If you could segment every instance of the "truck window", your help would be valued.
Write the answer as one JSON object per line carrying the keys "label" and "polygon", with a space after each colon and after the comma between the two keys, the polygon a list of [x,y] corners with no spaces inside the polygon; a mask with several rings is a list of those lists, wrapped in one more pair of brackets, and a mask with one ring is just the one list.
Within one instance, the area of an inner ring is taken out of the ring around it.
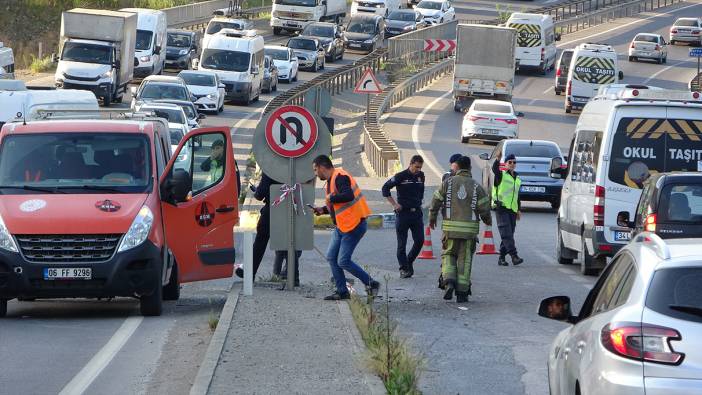
{"label": "truck window", "polygon": [[144,30],[137,30],[136,43],[135,50],[147,50],[151,48],[151,44],[153,40],[153,32]]}
{"label": "truck window", "polygon": [[573,79],[586,83],[603,84],[610,84],[616,82],[615,64],[615,60],[601,57],[583,56],[578,56],[575,62],[573,73]]}
{"label": "truck window", "polygon": [[77,43],[68,41],[64,45],[61,59],[67,61],[87,63],[98,64],[105,64],[109,65],[113,64],[112,59],[113,49],[108,46],[87,44],[83,43]]}
{"label": "truck window", "polygon": [[621,118],[613,137],[608,175],[611,181],[637,189],[641,189],[645,180],[652,174],[664,172],[679,171],[702,171],[702,149],[692,148],[702,134],[697,121],[681,119]]}
{"label": "truck window", "polygon": [[591,184],[595,183],[599,159],[599,154],[602,137],[602,132],[586,131],[580,131],[576,142],[573,148],[575,150],[573,158],[573,162],[571,168],[571,180]]}
{"label": "truck window", "polygon": [[533,24],[511,23],[507,26],[517,30],[517,47],[537,47],[542,45],[541,28],[539,25]]}
{"label": "truck window", "polygon": [[298,6],[313,7],[317,6],[317,0],[273,0],[274,4],[289,5],[294,6]]}
{"label": "truck window", "polygon": [[249,68],[251,54],[245,52],[214,49],[207,48],[203,52],[201,65],[205,68],[216,70],[242,72],[246,72]]}

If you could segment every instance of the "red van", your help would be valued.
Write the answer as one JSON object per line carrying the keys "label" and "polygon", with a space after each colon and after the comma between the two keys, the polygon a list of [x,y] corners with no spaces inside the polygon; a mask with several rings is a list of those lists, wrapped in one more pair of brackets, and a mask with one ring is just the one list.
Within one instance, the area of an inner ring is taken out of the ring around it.
{"label": "red van", "polygon": [[178,300],[180,283],[230,277],[235,257],[233,227],[238,222],[237,185],[230,132],[226,127],[197,129],[186,135],[172,156],[168,126],[162,119],[143,117],[139,119],[59,119],[5,124],[0,133],[0,317],[6,316],[8,299],[137,297],[142,315],[161,315],[163,300]]}

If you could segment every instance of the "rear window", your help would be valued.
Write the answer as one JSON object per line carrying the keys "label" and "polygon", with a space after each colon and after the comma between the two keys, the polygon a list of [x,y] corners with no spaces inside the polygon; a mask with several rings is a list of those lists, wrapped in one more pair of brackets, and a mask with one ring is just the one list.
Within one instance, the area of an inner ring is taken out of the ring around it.
{"label": "rear window", "polygon": [[511,143],[506,145],[505,151],[506,155],[514,154],[517,158],[518,162],[520,157],[539,157],[552,158],[561,156],[560,150],[555,145],[547,144],[519,144]]}
{"label": "rear window", "polygon": [[539,25],[532,24],[510,23],[508,27],[513,28],[517,30],[517,47],[536,47],[540,46],[542,41],[541,36],[541,29]]}
{"label": "rear window", "polygon": [[677,171],[702,171],[702,150],[693,148],[697,144],[702,132],[698,126],[698,121],[679,119],[633,118],[621,118],[612,141],[611,156],[609,171],[609,179],[614,182],[637,189],[641,189],[645,181],[654,173]]}
{"label": "rear window", "polygon": [[562,54],[560,63],[560,67],[565,70],[569,70],[570,63],[572,59],[573,53],[572,51],[564,51]]}
{"label": "rear window", "polygon": [[647,35],[637,35],[634,39],[634,41],[641,42],[658,43],[658,38],[657,36]]}
{"label": "rear window", "polygon": [[695,19],[678,19],[674,24],[674,26],[697,26],[697,20]]}
{"label": "rear window", "polygon": [[473,106],[474,111],[479,111],[490,112],[510,114],[512,113],[512,109],[510,105],[505,105],[486,103],[477,103]]}
{"label": "rear window", "polygon": [[651,282],[646,299],[646,306],[654,311],[667,316],[688,321],[698,322],[702,323],[702,285],[702,268],[698,267],[689,267],[687,268],[675,268],[663,269],[656,271]]}
{"label": "rear window", "polygon": [[670,222],[694,224],[702,224],[702,184],[674,184],[666,186],[662,189],[658,211],[658,217],[661,222]]}
{"label": "rear window", "polygon": [[579,56],[574,63],[573,78],[575,80],[587,83],[602,84],[608,84],[615,83],[615,60],[611,58],[584,56]]}

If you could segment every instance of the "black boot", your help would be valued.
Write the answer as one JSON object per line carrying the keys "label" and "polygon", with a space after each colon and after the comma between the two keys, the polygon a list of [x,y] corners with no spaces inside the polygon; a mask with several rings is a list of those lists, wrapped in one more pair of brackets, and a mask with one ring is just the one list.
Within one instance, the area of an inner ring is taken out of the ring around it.
{"label": "black boot", "polygon": [[413,274],[412,272],[403,268],[404,269],[400,269],[400,278],[411,278]]}
{"label": "black boot", "polygon": [[441,272],[438,279],[438,288],[445,290],[446,287],[443,280],[443,275]]}
{"label": "black boot", "polygon": [[512,262],[515,266],[520,264],[523,263],[524,260],[521,258],[520,258],[516,253],[511,255]]}
{"label": "black boot", "polygon": [[235,271],[236,276],[240,278],[243,278],[244,276],[244,272],[243,268],[239,267],[237,267]]}
{"label": "black boot", "polygon": [[464,303],[468,302],[468,293],[466,292],[456,292],[456,302],[459,303]]}
{"label": "black boot", "polygon": [[378,295],[379,291],[380,284],[378,281],[372,280],[371,280],[369,285],[366,288],[367,295],[370,296],[374,297]]}
{"label": "black boot", "polygon": [[445,292],[443,298],[445,300],[452,300],[455,287],[455,284],[453,280],[446,280],[445,283]]}
{"label": "black boot", "polygon": [[334,301],[350,299],[350,295],[348,292],[344,293],[334,292],[334,293],[325,297],[324,296],[324,300],[330,300]]}
{"label": "black boot", "polygon": [[500,255],[498,259],[498,265],[503,266],[508,266],[508,262],[506,261],[505,257],[506,256]]}

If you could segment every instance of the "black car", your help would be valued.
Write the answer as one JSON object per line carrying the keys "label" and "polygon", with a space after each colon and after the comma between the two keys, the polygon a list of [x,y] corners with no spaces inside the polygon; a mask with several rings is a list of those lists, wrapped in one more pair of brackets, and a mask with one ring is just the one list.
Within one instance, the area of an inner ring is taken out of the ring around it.
{"label": "black car", "polygon": [[192,58],[197,56],[198,49],[197,45],[198,41],[197,33],[193,31],[169,29],[167,32],[166,67],[181,69],[191,69]]}
{"label": "black car", "polygon": [[[485,153],[480,154],[480,158],[489,162],[483,169],[483,187],[490,193],[493,183],[492,166],[499,156],[500,160],[511,154],[515,155],[517,163],[516,171],[522,181],[519,193],[520,201],[532,201],[549,202],[554,209],[559,207],[561,193],[563,186],[566,166],[564,156],[557,144],[551,141],[537,140],[523,140],[513,139],[500,141],[491,154]],[[505,163],[501,163],[501,168]]]}
{"label": "black car", "polygon": [[333,62],[337,59],[341,60],[343,58],[345,50],[343,34],[340,26],[333,23],[323,22],[313,22],[305,27],[305,29],[301,32],[300,37],[317,39],[324,48],[325,51],[326,61]]}
{"label": "black car", "polygon": [[565,92],[566,88],[569,69],[573,54],[574,49],[566,49],[561,52],[557,65],[556,72],[555,88],[554,88],[556,95],[560,95],[561,93]]}
{"label": "black car", "polygon": [[357,14],[352,16],[344,32],[345,42],[346,48],[352,50],[360,51],[368,53],[372,52],[378,47],[382,46],[385,31],[384,24],[384,20],[381,16],[374,14]]}
{"label": "black car", "polygon": [[677,172],[675,173],[660,173],[652,176],[646,181],[635,212],[633,221],[630,221],[631,215],[628,211],[619,212],[617,216],[617,224],[622,228],[614,231],[628,232],[631,230],[631,238],[642,232],[652,232],[665,239],[670,238],[702,238],[702,173],[696,172]]}
{"label": "black car", "polygon": [[389,38],[395,36],[420,29],[426,27],[427,23],[425,22],[421,13],[419,13],[412,9],[401,9],[391,12],[385,20],[385,37]]}

